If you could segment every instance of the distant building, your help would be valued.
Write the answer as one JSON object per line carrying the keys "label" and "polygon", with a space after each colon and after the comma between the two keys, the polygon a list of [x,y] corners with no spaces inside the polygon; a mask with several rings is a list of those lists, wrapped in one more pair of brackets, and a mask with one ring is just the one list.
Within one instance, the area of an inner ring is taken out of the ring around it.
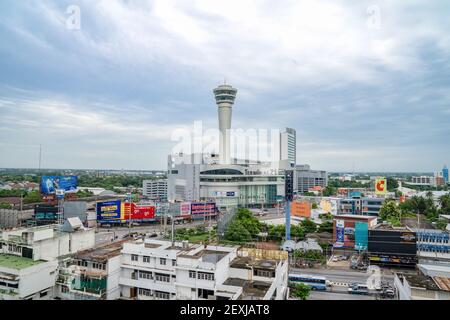
{"label": "distant building", "polygon": [[440,186],[445,185],[445,178],[440,174],[442,173],[437,173],[433,176],[413,176],[412,178],[412,182],[411,184],[415,185],[432,186],[437,187],[435,186]]}
{"label": "distant building", "polygon": [[328,184],[328,175],[326,171],[311,170],[309,165],[296,165],[294,172],[294,188],[299,194],[307,192],[311,189],[316,187],[320,187],[325,188]]}
{"label": "distant building", "polygon": [[338,214],[352,214],[357,215],[378,216],[379,212],[385,200],[384,198],[370,198],[366,197],[360,198],[356,197],[354,198],[347,198],[339,199],[338,208]]}
{"label": "distant building", "polygon": [[442,171],[442,175],[444,179],[445,183],[449,183],[449,171],[447,167],[448,166],[444,166],[443,170]]}
{"label": "distant building", "polygon": [[154,180],[144,180],[143,183],[143,195],[148,198],[152,200],[167,201],[167,179],[158,179]]}
{"label": "distant building", "polygon": [[291,167],[295,167],[296,163],[296,133],[295,129],[290,128],[286,128],[285,131],[280,133],[280,159],[278,160],[289,160]]}

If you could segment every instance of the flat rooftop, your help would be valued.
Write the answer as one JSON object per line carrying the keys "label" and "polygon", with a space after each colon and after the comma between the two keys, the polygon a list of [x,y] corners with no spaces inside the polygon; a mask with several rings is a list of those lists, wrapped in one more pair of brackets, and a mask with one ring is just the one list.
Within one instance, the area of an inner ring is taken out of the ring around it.
{"label": "flat rooftop", "polygon": [[242,296],[242,300],[247,300],[260,299],[264,297],[270,287],[270,284],[265,282],[259,281],[253,281],[245,280],[237,278],[229,278],[222,284],[231,286],[242,287],[243,291]]}
{"label": "flat rooftop", "polygon": [[276,260],[264,259],[256,259],[250,256],[245,256],[247,257],[237,257],[231,262],[230,267],[234,268],[243,269],[250,269],[251,267],[260,269],[271,270],[275,270],[277,265],[277,261]]}
{"label": "flat rooftop", "polygon": [[[436,291],[440,290],[440,289],[433,279],[430,277],[422,275],[418,275],[402,274],[403,278],[408,282],[411,287],[423,288],[428,290],[432,290]],[[401,275],[400,278],[401,280]]]}
{"label": "flat rooftop", "polygon": [[185,254],[180,254],[179,257],[185,258],[198,259],[202,258],[201,259],[203,262],[216,263],[218,262],[228,254],[230,253],[228,252],[209,250],[201,250],[201,251],[193,255]]}
{"label": "flat rooftop", "polygon": [[75,256],[76,259],[99,261],[105,262],[107,260],[113,257],[120,255],[123,247],[123,243],[127,242],[128,240],[117,242],[103,246],[94,248],[79,252]]}
{"label": "flat rooftop", "polygon": [[5,254],[0,254],[0,267],[3,267],[11,269],[19,270],[34,266],[42,263],[45,262],[40,260],[36,261],[35,261],[31,259],[13,255]]}

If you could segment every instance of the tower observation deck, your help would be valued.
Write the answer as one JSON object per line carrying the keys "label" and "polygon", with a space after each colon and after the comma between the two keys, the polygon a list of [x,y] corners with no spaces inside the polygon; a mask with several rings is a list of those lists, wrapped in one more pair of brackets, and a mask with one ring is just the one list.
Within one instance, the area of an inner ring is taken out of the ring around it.
{"label": "tower observation deck", "polygon": [[216,101],[218,107],[219,129],[220,133],[219,142],[219,146],[220,164],[230,164],[230,135],[229,131],[231,128],[232,110],[238,90],[229,85],[223,84],[214,89],[214,93]]}

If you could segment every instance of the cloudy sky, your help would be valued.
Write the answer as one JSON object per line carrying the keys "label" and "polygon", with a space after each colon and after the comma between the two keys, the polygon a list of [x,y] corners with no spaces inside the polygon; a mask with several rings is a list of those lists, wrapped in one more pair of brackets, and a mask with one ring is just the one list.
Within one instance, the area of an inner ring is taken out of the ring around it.
{"label": "cloudy sky", "polygon": [[[170,137],[176,128],[192,126],[194,121],[202,120],[207,128],[216,126],[217,116],[212,90],[225,79],[239,90],[233,116],[233,128],[275,128],[292,127],[297,130],[298,163],[310,163],[313,168],[329,170],[386,171],[437,171],[450,161],[450,25],[448,1],[374,1],[228,0],[170,0],[26,1],[4,0],[0,2],[0,167],[37,167],[40,143],[43,150],[43,168],[165,169],[167,156],[174,144]],[[80,9],[80,20],[72,8],[73,4]]]}

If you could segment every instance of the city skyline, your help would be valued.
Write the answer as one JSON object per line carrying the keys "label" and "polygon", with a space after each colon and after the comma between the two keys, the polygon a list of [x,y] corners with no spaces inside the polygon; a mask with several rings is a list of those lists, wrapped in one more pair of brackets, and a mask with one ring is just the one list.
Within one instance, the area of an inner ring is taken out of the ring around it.
{"label": "city skyline", "polygon": [[440,171],[450,158],[448,146],[450,112],[449,71],[450,36],[447,32],[450,23],[445,14],[445,1],[433,1],[426,4],[415,2],[391,4],[385,1],[359,3],[318,1],[291,1],[269,6],[255,2],[246,2],[244,10],[236,10],[241,3],[232,1],[225,7],[206,1],[194,1],[184,4],[167,1],[124,3],[119,1],[77,2],[81,13],[80,30],[69,30],[66,25],[70,1],[25,2],[0,3],[0,34],[3,40],[0,47],[0,99],[0,167],[37,167],[40,144],[43,150],[42,168],[70,168],[160,170],[165,169],[168,154],[175,143],[169,140],[174,129],[191,125],[200,119],[211,128],[217,128],[217,114],[212,89],[224,80],[240,90],[233,112],[233,128],[246,128],[250,122],[257,128],[294,128],[297,132],[297,163],[309,163],[313,168],[331,171],[372,171],[427,172]]}

